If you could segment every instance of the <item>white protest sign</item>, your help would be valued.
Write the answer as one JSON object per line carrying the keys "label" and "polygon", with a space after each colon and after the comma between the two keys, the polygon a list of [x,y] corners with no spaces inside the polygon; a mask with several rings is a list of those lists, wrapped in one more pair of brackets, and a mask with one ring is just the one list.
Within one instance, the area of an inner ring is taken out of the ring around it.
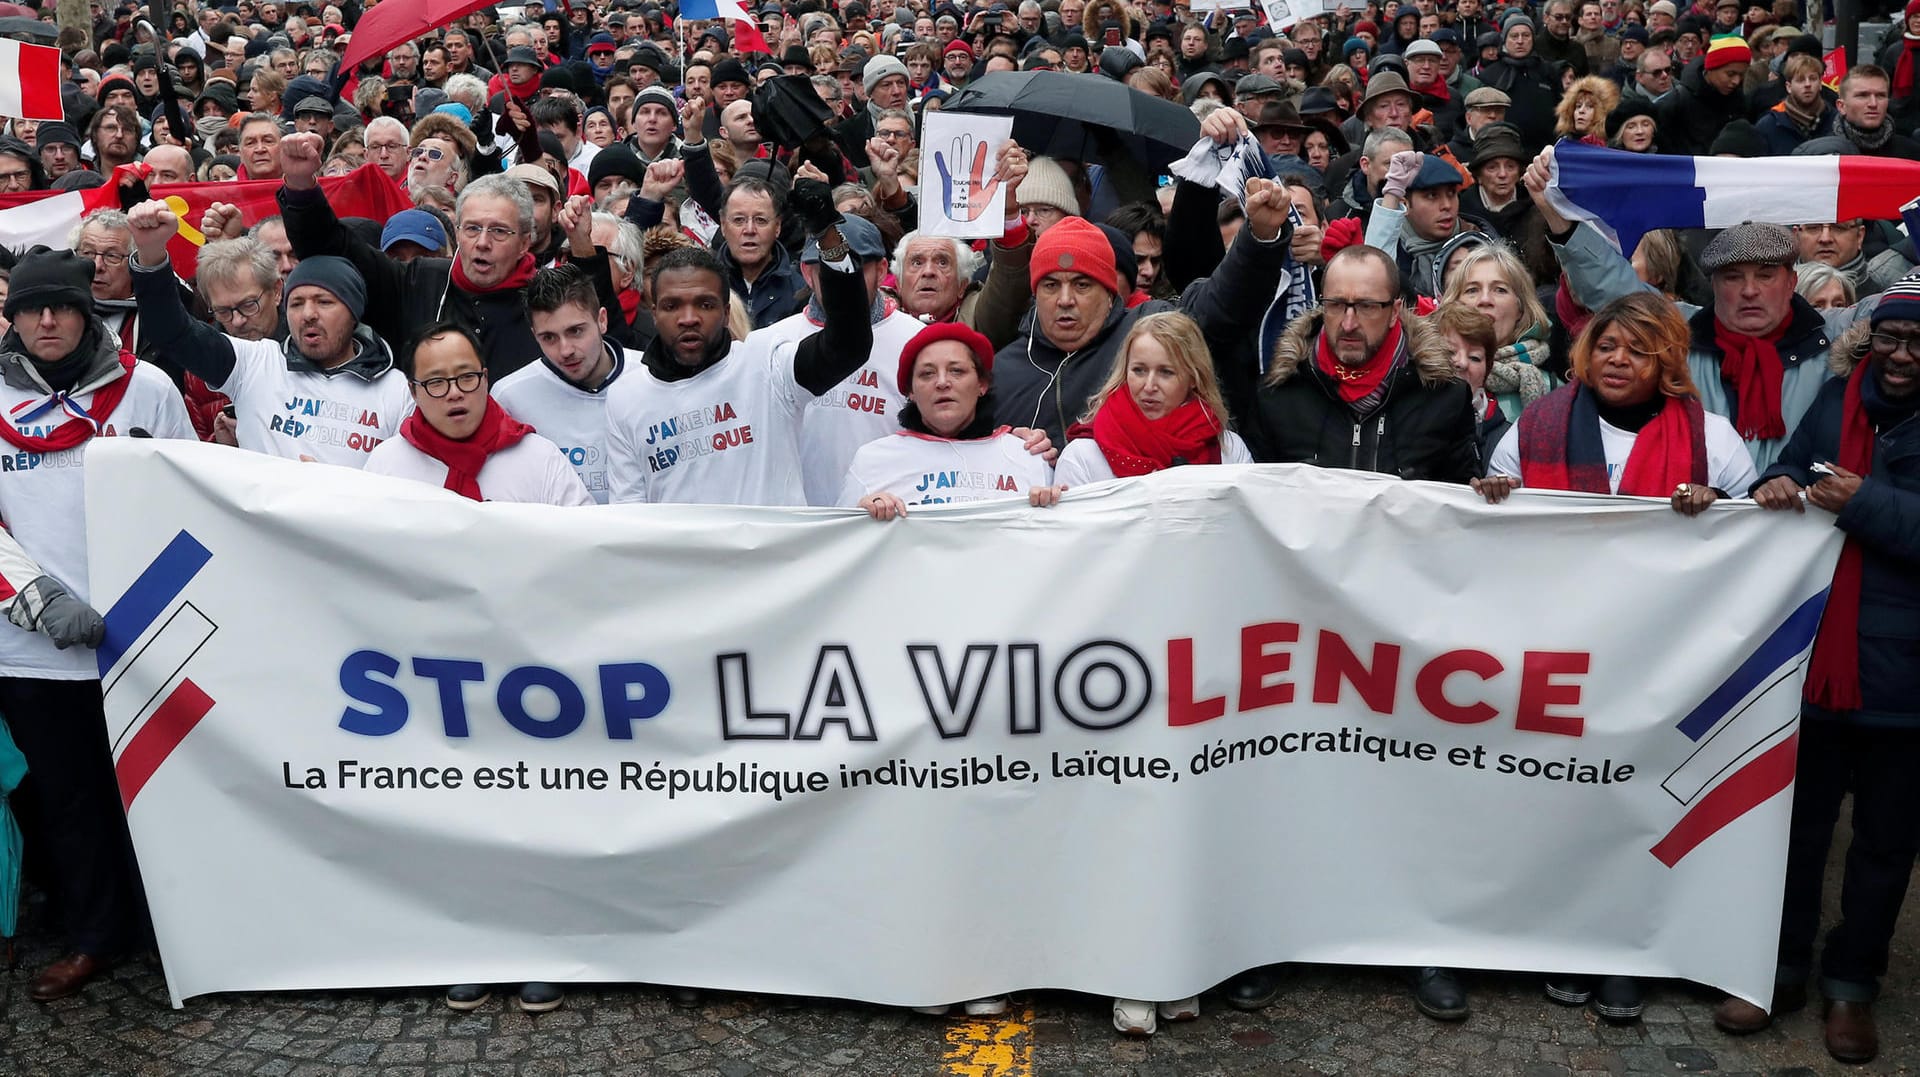
{"label": "white protest sign", "polygon": [[1277,33],[1290,28],[1302,20],[1332,13],[1335,7],[1326,0],[1261,0],[1267,16],[1269,26]]}
{"label": "white protest sign", "polygon": [[1070,492],[1054,510],[1012,500],[926,509],[884,526],[855,511],[636,505],[569,509],[466,501],[435,486],[191,443],[101,437],[86,453],[92,603],[108,612],[100,654],[109,735],[172,995],[478,982],[647,982],[922,1006],[1045,986],[1127,998],[1185,998],[1253,965],[1283,961],[1533,970],[1690,979],[1764,1002],[1772,990],[1803,668],[1843,535],[1825,512],[1771,513],[1734,501],[1686,519],[1663,500],[1523,493],[1492,507],[1465,488],[1302,466],[1187,467]]}
{"label": "white protest sign", "polygon": [[926,113],[921,134],[921,157],[919,177],[920,211],[919,227],[923,233],[964,238],[999,238],[1005,231],[1006,191],[997,172],[997,148],[1011,135],[1012,117],[931,109]]}

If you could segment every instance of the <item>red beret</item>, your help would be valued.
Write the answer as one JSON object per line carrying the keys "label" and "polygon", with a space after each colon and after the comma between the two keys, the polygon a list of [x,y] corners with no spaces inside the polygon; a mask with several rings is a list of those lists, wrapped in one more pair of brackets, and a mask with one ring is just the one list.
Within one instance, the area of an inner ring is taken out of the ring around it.
{"label": "red beret", "polygon": [[942,341],[957,341],[965,345],[973,352],[983,376],[990,376],[993,363],[993,349],[989,340],[979,332],[959,322],[935,322],[920,331],[903,347],[897,374],[899,390],[903,396],[908,395],[915,361],[922,350],[931,344]]}

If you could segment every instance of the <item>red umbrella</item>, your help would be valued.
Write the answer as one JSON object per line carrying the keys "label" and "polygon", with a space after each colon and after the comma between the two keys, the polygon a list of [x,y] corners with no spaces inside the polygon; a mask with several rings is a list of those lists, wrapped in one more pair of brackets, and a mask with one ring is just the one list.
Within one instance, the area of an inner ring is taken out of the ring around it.
{"label": "red umbrella", "polygon": [[454,23],[468,14],[490,6],[496,0],[384,0],[361,17],[355,26],[341,62],[344,68],[350,68],[363,61],[385,53],[393,47]]}
{"label": "red umbrella", "polygon": [[39,13],[34,9],[22,4],[0,1],[0,17],[14,16],[38,19]]}

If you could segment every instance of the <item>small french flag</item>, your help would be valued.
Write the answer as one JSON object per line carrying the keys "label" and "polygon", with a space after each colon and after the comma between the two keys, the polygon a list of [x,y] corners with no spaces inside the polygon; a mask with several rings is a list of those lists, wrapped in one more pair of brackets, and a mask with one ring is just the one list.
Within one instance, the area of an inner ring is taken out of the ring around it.
{"label": "small french flag", "polygon": [[770,53],[771,49],[757,25],[737,0],[687,0],[680,6],[680,18],[687,20],[726,20],[732,24],[735,51],[742,53],[754,52]]}
{"label": "small french flag", "polygon": [[1549,204],[1569,220],[1590,220],[1628,253],[1645,232],[1663,228],[1722,228],[1749,221],[1785,225],[1838,222],[1856,219],[1900,220],[1902,207],[1920,191],[1920,162],[1860,155],[1820,155],[1754,158],[1691,157],[1641,154],[1564,141],[1554,147],[1552,178],[1544,194]]}
{"label": "small french flag", "polygon": [[60,53],[56,47],[31,44],[9,39],[0,39],[0,117],[47,121],[58,121],[64,118],[61,90]]}

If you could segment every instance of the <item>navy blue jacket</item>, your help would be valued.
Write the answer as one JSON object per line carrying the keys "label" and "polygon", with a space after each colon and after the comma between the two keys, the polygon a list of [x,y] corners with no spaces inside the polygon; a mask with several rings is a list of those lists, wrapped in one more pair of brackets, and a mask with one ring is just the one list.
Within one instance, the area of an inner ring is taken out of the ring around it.
{"label": "navy blue jacket", "polygon": [[[1862,709],[1836,714],[1807,704],[1803,709],[1807,718],[1844,720],[1865,725],[1920,728],[1920,415],[1913,415],[1878,431],[1871,467],[1860,487],[1836,519],[1836,525],[1861,545],[1863,556],[1859,638]],[[1825,384],[1778,459],[1760,478],[1760,484],[1784,474],[1805,487],[1821,477],[1809,469],[1814,462],[1835,462],[1838,457],[1846,379],[1839,375]],[[1835,368],[1852,365],[1842,358],[1852,353],[1835,347]]]}

